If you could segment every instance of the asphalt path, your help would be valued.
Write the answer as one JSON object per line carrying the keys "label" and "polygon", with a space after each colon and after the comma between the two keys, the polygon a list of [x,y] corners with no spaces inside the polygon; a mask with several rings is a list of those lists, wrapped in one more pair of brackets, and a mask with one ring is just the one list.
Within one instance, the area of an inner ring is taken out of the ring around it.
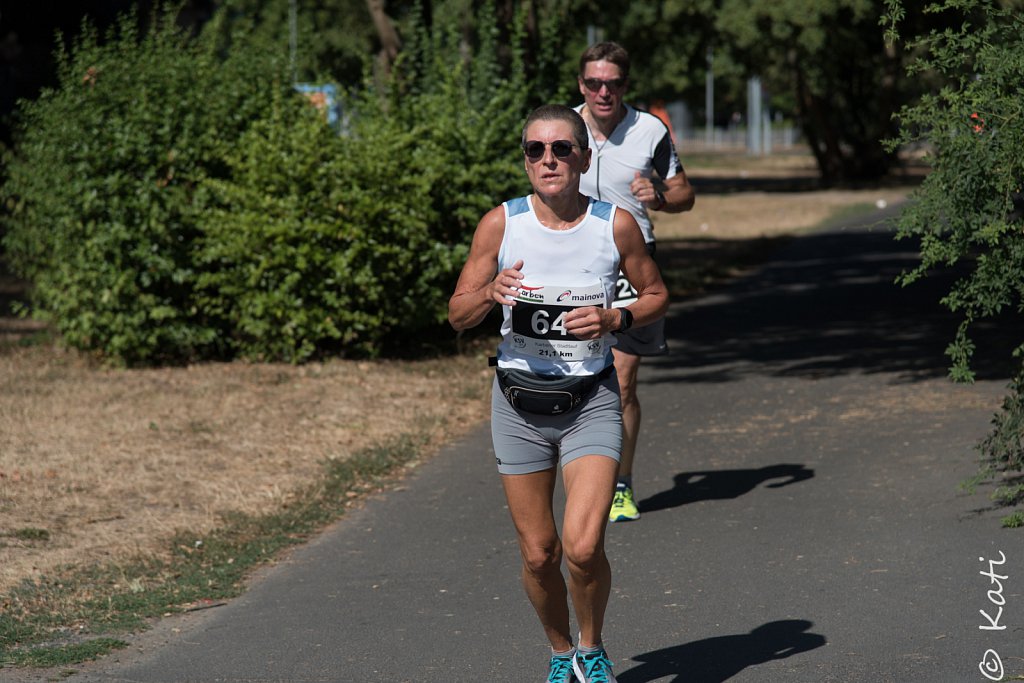
{"label": "asphalt path", "polygon": [[[937,304],[948,277],[901,290],[892,279],[916,261],[912,245],[894,242],[880,212],[790,242],[754,272],[699,296],[673,304],[668,319],[672,354],[643,364],[640,377],[644,420],[635,474],[642,520],[609,526],[607,547],[615,576],[604,638],[621,683],[897,682],[962,683],[1024,675],[1024,532],[1002,529],[988,499],[991,485],[968,494],[957,486],[976,470],[975,444],[984,436],[1007,385],[1004,359],[1014,335],[998,324],[980,331],[979,382],[957,386],[947,381],[944,351],[957,322]],[[248,592],[224,606],[165,620],[126,649],[81,669],[67,681],[164,683],[357,681],[368,682],[537,681],[546,676],[547,644],[519,585],[519,555],[495,469],[486,423],[254,579]]]}

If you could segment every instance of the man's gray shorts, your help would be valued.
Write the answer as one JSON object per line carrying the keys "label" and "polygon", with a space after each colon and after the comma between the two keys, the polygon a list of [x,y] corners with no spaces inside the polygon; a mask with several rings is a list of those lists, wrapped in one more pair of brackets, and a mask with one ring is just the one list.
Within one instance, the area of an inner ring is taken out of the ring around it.
{"label": "man's gray shorts", "polygon": [[603,455],[619,461],[622,441],[622,423],[618,381],[616,374],[612,372],[597,385],[586,400],[570,412],[556,416],[547,416],[528,413],[513,408],[503,396],[495,378],[492,390],[492,409],[491,422],[492,438],[499,474],[525,474],[553,468],[558,462],[563,467],[574,459],[586,455]]}
{"label": "man's gray shorts", "polygon": [[656,356],[668,354],[668,348],[665,333],[665,321],[663,317],[654,322],[645,326],[631,328],[627,331],[614,333],[616,338],[614,349],[628,354],[640,356]]}
{"label": "man's gray shorts", "polygon": [[[626,331],[614,333],[616,338],[616,344],[613,348],[621,352],[638,356],[655,356],[666,355],[668,351],[667,340],[665,334],[665,318],[660,318],[655,322],[645,326],[633,327]],[[654,258],[656,251],[655,242],[651,242],[646,245],[649,254]]]}

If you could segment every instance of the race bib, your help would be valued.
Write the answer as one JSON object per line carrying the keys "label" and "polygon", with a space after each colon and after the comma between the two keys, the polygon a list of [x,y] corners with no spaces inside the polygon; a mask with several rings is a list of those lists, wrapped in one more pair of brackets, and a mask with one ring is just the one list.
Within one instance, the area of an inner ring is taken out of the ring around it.
{"label": "race bib", "polygon": [[613,308],[618,308],[627,306],[638,300],[638,292],[620,270],[615,287],[615,298],[612,304]]}
{"label": "race bib", "polygon": [[573,309],[588,306],[606,307],[606,294],[603,286],[598,283],[582,286],[531,286],[524,282],[520,287],[516,299],[516,305],[511,308],[511,343],[518,352],[539,358],[551,360],[578,361],[603,356],[606,352],[604,339],[580,340],[564,328],[565,315]]}

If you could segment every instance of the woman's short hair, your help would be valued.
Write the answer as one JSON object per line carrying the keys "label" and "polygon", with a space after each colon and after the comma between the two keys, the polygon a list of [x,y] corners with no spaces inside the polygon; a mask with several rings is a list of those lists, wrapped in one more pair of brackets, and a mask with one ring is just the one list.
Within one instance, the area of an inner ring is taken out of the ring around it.
{"label": "woman's short hair", "polygon": [[529,114],[523,127],[521,145],[526,146],[526,132],[530,125],[536,121],[564,121],[572,126],[574,140],[581,150],[586,150],[590,147],[586,123],[578,112],[571,108],[560,104],[547,104],[536,108]]}

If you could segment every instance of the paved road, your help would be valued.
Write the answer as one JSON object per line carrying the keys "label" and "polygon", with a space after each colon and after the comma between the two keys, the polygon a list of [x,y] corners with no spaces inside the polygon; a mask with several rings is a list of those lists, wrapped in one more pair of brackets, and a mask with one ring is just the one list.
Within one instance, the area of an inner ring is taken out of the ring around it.
{"label": "paved road", "polygon": [[[943,351],[955,325],[936,303],[942,281],[902,291],[891,284],[896,273],[913,263],[914,253],[881,228],[848,223],[788,245],[759,271],[698,298],[674,304],[669,317],[673,354],[643,366],[641,377],[645,417],[637,473],[643,520],[610,527],[608,546],[615,576],[605,638],[621,683],[900,682],[985,682],[978,663],[1002,661],[1006,677],[1024,674],[1024,535],[998,528],[999,512],[988,509],[987,489],[971,495],[958,491],[958,483],[974,471],[973,446],[984,434],[1005,387],[1004,368],[983,358],[979,383],[957,387],[946,381]],[[398,489],[376,496],[324,534],[260,576],[248,593],[226,606],[168,621],[124,650],[66,680],[146,682],[287,681],[423,682],[543,680],[547,647],[518,583],[519,560],[484,425],[418,469]],[[997,359],[1006,347],[997,334],[981,335]],[[980,630],[998,610],[1004,602],[999,630]],[[1003,556],[996,580],[980,574]]]}

